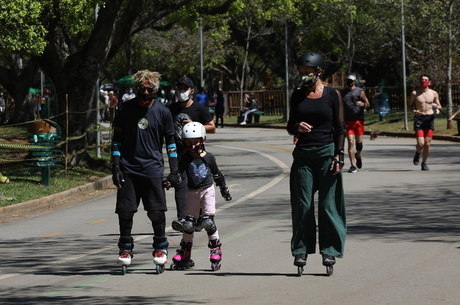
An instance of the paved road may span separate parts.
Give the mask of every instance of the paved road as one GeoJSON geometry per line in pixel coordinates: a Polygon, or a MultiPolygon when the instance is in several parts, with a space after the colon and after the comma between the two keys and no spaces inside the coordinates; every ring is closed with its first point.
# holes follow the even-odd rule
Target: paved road
{"type": "MultiPolygon", "coordinates": [[[[117,219],[114,213],[114,194],[83,202],[74,206],[16,222],[0,225],[0,304],[300,304],[459,304],[460,295],[460,222],[459,207],[460,187],[458,183],[460,176],[459,145],[434,140],[429,172],[424,172],[411,164],[414,149],[413,140],[381,137],[371,142],[367,137],[364,146],[363,170],[355,174],[344,173],[348,212],[348,235],[345,258],[339,260],[331,277],[327,277],[319,255],[310,256],[304,276],[297,278],[289,248],[291,231],[288,180],[292,146],[290,137],[282,130],[225,128],[208,137],[207,149],[215,154],[230,186],[234,200],[226,203],[219,197],[217,222],[223,242],[224,257],[222,270],[211,273],[205,232],[196,234],[193,255],[197,267],[186,271],[168,271],[156,276],[151,259],[151,226],[143,210],[136,215],[134,230],[136,241],[134,262],[126,276],[122,276],[116,263],[117,219]]],[[[167,193],[169,210],[167,216],[169,225],[175,215],[173,191],[167,193]]],[[[168,228],[168,236],[173,254],[182,237],[168,228]]]]}

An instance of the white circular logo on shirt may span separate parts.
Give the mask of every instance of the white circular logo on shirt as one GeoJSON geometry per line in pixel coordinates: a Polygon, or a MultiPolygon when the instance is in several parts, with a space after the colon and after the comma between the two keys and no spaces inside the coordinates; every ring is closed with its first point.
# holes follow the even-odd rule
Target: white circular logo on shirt
{"type": "Polygon", "coordinates": [[[140,119],[138,123],[138,127],[141,129],[146,129],[148,127],[149,123],[147,119],[145,118],[141,118],[143,119],[140,119]]]}

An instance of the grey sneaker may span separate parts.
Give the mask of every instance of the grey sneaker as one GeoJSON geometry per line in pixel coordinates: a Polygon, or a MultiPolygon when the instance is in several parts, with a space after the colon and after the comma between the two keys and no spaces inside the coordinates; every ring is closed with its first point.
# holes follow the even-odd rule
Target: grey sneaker
{"type": "Polygon", "coordinates": [[[426,163],[422,163],[421,166],[421,170],[426,171],[430,170],[429,169],[429,168],[426,163]]]}
{"type": "Polygon", "coordinates": [[[350,173],[356,173],[357,172],[357,168],[355,166],[351,166],[349,170],[347,171],[350,173]]]}

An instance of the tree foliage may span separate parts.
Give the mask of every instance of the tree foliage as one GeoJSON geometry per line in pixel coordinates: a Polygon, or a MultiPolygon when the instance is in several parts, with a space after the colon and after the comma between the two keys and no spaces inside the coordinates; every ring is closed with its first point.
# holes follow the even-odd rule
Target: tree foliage
{"type": "MultiPolygon", "coordinates": [[[[358,73],[368,81],[367,85],[376,85],[382,80],[394,85],[401,84],[401,3],[389,0],[218,0],[211,1],[172,0],[10,0],[0,2],[0,84],[21,104],[39,68],[43,70],[54,87],[59,110],[63,110],[68,99],[70,111],[86,113],[72,122],[70,135],[82,135],[94,120],[94,112],[87,111],[95,108],[97,91],[95,81],[103,76],[112,81],[140,69],[147,68],[161,72],[166,79],[172,81],[179,75],[188,75],[198,82],[200,66],[199,29],[202,24],[204,36],[205,80],[209,88],[216,88],[221,80],[227,90],[273,87],[281,88],[284,84],[286,42],[288,46],[289,69],[291,77],[295,77],[294,59],[304,51],[320,52],[335,70],[358,73]]],[[[449,66],[459,67],[459,20],[448,16],[459,16],[459,1],[432,0],[428,1],[404,0],[407,62],[410,79],[416,78],[420,72],[430,73],[439,83],[459,76],[448,74],[449,66]]]]}

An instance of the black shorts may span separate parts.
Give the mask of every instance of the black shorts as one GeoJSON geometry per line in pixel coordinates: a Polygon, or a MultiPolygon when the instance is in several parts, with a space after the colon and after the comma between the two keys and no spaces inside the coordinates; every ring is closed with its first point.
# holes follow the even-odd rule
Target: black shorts
{"type": "Polygon", "coordinates": [[[434,130],[434,115],[420,115],[414,117],[414,130],[434,130]]]}
{"type": "Polygon", "coordinates": [[[159,178],[148,178],[135,175],[125,175],[124,178],[125,181],[122,188],[118,189],[117,193],[116,214],[120,211],[124,211],[137,212],[140,201],[142,199],[145,211],[167,211],[165,191],[163,187],[163,179],[159,178]]]}

